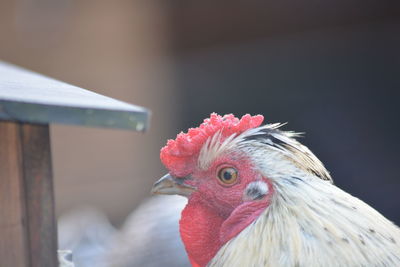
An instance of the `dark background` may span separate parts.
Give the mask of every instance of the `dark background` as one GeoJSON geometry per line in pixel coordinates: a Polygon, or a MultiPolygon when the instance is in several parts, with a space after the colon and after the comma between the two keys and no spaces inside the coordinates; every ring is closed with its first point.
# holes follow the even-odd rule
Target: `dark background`
{"type": "Polygon", "coordinates": [[[284,129],[305,132],[305,138],[299,140],[309,147],[324,163],[332,175],[337,186],[360,198],[381,212],[390,219],[400,224],[399,126],[400,74],[400,22],[399,18],[400,4],[394,2],[376,1],[338,1],[330,2],[304,1],[297,2],[285,1],[270,3],[259,1],[250,1],[246,4],[235,2],[230,5],[215,5],[188,1],[192,4],[183,4],[176,8],[174,17],[176,36],[174,46],[176,51],[177,85],[180,91],[177,105],[182,117],[181,129],[196,126],[212,112],[231,113],[240,116],[246,113],[265,115],[265,122],[288,122],[284,129]]]}

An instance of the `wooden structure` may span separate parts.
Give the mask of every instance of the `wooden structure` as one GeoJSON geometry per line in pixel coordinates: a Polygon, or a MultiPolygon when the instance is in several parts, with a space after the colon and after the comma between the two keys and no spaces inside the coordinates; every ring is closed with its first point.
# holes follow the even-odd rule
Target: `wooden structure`
{"type": "Polygon", "coordinates": [[[147,130],[149,112],[143,108],[124,103],[65,83],[54,80],[0,61],[0,266],[12,266],[47,267],[58,266],[56,253],[57,249],[57,237],[52,176],[49,128],[49,123],[58,123],[128,129],[139,131],[147,130]]]}

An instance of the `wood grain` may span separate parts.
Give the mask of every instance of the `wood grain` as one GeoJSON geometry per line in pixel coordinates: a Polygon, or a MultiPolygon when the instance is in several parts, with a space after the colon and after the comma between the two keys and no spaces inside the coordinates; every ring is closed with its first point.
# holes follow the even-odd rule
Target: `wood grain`
{"type": "Polygon", "coordinates": [[[28,239],[26,225],[26,217],[24,196],[23,175],[21,157],[21,149],[19,137],[19,127],[17,124],[8,122],[0,122],[0,266],[13,266],[17,267],[28,266],[29,259],[28,256],[28,239]]]}
{"type": "Polygon", "coordinates": [[[54,206],[54,199],[52,179],[50,141],[49,143],[49,125],[36,125],[7,122],[0,122],[0,238],[0,266],[27,266],[31,267],[58,266],[56,254],[57,246],[57,236],[54,206]]]}
{"type": "Polygon", "coordinates": [[[23,166],[26,206],[29,237],[29,244],[31,259],[31,267],[53,266],[57,266],[57,259],[56,255],[57,245],[57,237],[52,176],[51,161],[51,157],[49,129],[48,125],[41,125],[23,124],[20,126],[23,162],[23,166]]]}

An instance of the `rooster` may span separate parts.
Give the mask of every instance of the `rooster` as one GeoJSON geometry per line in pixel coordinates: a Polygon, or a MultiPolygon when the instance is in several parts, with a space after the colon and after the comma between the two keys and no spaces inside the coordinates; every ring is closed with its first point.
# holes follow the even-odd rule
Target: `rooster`
{"type": "Polygon", "coordinates": [[[222,117],[214,113],[197,128],[189,129],[188,133],[180,133],[175,140],[169,140],[166,146],[161,149],[160,159],[170,172],[153,185],[152,192],[156,194],[175,194],[187,197],[189,201],[182,212],[179,224],[181,236],[190,261],[193,266],[305,266],[400,266],[400,229],[370,206],[335,186],[329,173],[321,162],[310,150],[295,139],[299,134],[280,130],[281,124],[273,124],[261,125],[264,117],[260,115],[252,116],[246,115],[239,119],[230,114],[222,117]]]}

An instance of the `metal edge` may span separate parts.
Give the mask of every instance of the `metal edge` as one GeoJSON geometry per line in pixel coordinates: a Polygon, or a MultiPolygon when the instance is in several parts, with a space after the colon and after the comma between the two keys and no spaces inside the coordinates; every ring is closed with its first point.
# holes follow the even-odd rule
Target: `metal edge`
{"type": "Polygon", "coordinates": [[[0,100],[0,119],[3,120],[26,122],[40,124],[58,123],[61,124],[86,126],[91,127],[98,127],[119,129],[132,130],[143,132],[147,131],[149,127],[149,121],[151,113],[149,110],[143,108],[143,111],[112,110],[106,109],[87,108],[77,107],[48,105],[35,103],[15,102],[0,100]]]}

